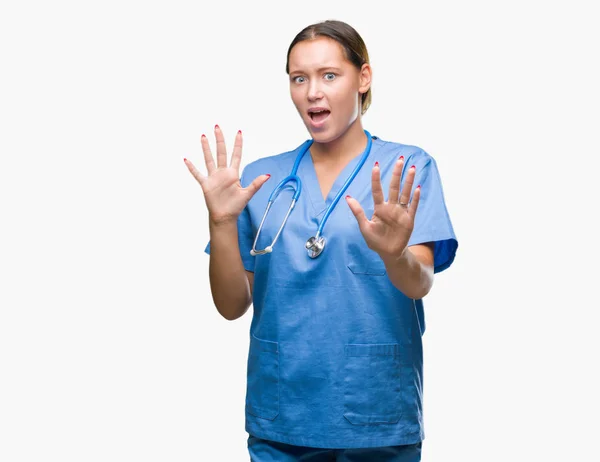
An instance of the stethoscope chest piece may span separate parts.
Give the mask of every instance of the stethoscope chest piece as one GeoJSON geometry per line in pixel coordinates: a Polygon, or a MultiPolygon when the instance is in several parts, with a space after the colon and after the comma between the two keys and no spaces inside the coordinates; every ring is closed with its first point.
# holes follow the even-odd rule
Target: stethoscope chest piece
{"type": "Polygon", "coordinates": [[[315,258],[321,254],[324,248],[325,244],[325,238],[321,236],[322,237],[313,237],[309,238],[305,245],[306,249],[308,250],[308,254],[311,258],[315,258]]]}

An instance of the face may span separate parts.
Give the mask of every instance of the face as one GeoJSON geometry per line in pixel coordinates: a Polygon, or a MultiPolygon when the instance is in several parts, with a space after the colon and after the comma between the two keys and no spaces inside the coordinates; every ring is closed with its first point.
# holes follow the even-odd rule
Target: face
{"type": "Polygon", "coordinates": [[[297,43],[290,52],[289,63],[290,92],[294,104],[313,139],[317,142],[325,143],[336,139],[347,131],[349,126],[359,117],[361,94],[368,90],[370,83],[370,67],[366,63],[360,71],[345,58],[342,46],[334,40],[326,37],[320,37],[313,40],[308,40],[297,43]]]}

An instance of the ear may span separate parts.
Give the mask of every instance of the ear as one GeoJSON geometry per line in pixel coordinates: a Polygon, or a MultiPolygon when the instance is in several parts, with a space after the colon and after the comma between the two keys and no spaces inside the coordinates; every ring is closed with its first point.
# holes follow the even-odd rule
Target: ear
{"type": "Polygon", "coordinates": [[[364,63],[361,67],[359,74],[359,93],[363,94],[367,92],[371,86],[372,76],[372,69],[369,63],[364,63]]]}

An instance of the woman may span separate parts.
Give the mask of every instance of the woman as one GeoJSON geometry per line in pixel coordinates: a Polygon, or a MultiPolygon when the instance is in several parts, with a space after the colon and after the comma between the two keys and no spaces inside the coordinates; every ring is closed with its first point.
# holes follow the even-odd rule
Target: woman
{"type": "Polygon", "coordinates": [[[422,405],[422,336],[425,327],[422,298],[431,290],[435,274],[451,266],[458,245],[446,207],[435,159],[418,147],[382,140],[363,129],[361,117],[370,105],[372,72],[363,39],[350,25],[339,21],[326,21],[305,27],[289,46],[287,61],[291,97],[311,137],[291,151],[250,162],[238,180],[243,136],[238,131],[229,167],[223,133],[215,126],[217,148],[216,165],[205,135],[201,138],[208,176],[201,175],[188,159],[186,165],[202,187],[209,213],[210,241],[205,251],[210,254],[209,274],[213,299],[218,311],[228,320],[238,319],[253,304],[248,363],[246,399],[246,428],[251,459],[258,461],[318,460],[419,461],[424,435],[422,405]],[[261,225],[272,189],[292,172],[295,162],[302,188],[296,204],[285,222],[295,190],[301,186],[293,181],[281,189],[261,225]],[[274,186],[262,188],[268,180],[274,186]]]}

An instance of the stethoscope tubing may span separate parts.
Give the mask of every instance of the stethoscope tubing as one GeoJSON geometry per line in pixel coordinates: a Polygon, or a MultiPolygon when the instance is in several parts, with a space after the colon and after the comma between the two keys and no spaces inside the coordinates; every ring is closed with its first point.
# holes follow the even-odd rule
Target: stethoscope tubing
{"type": "MultiPolygon", "coordinates": [[[[295,206],[301,193],[302,187],[302,183],[297,174],[300,162],[308,151],[314,140],[310,139],[305,142],[301,147],[301,151],[297,156],[291,174],[284,178],[274,189],[269,196],[268,203],[257,232],[251,252],[251,255],[259,255],[272,252],[272,249],[283,229],[291,212],[295,206]],[[290,206],[284,219],[272,243],[263,250],[256,250],[255,247],[264,222],[269,211],[273,203],[283,188],[292,181],[296,183],[295,191],[290,206]]],[[[320,242],[321,246],[318,252],[314,252],[313,258],[320,254],[325,243],[321,235],[328,218],[346,190],[355,178],[365,162],[370,153],[372,144],[372,136],[367,130],[363,130],[367,136],[367,145],[359,161],[336,195],[332,202],[328,207],[319,225],[316,235],[307,242],[307,248],[311,248],[313,244],[308,243],[320,242]]]]}

